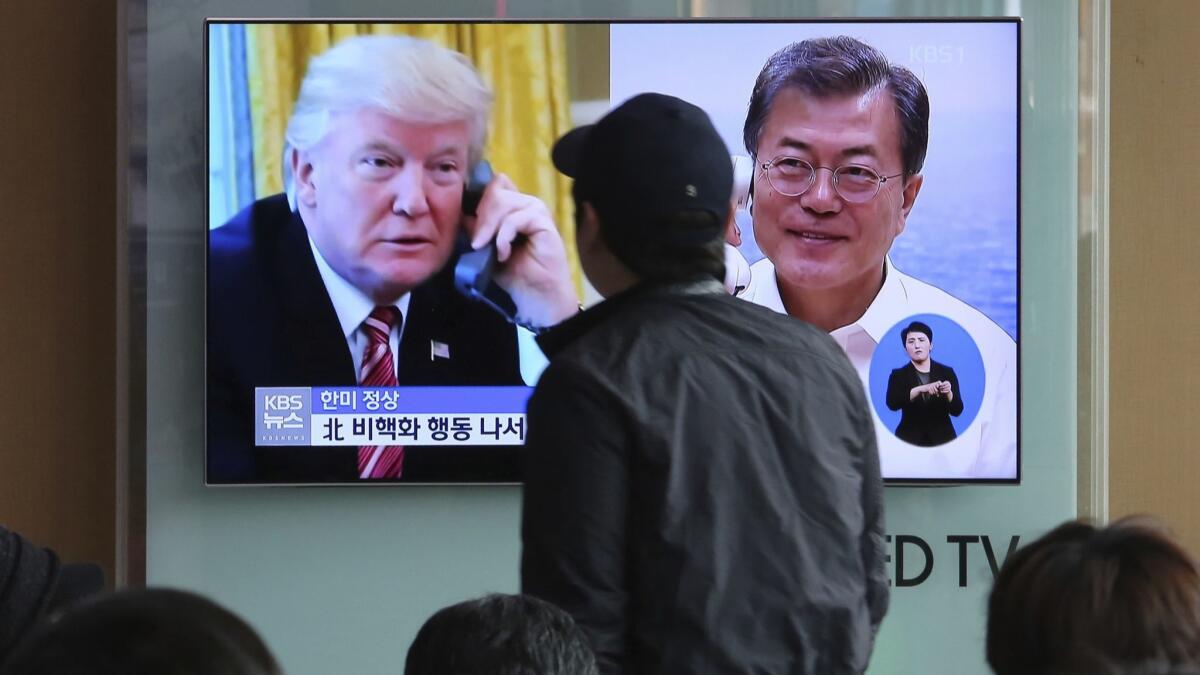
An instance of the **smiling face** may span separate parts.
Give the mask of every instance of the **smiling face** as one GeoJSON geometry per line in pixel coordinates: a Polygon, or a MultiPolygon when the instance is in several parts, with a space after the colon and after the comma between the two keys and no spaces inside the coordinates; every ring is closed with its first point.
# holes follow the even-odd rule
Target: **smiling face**
{"type": "Polygon", "coordinates": [[[779,91],[771,106],[758,144],[754,185],[753,222],[756,241],[774,265],[780,284],[799,291],[834,291],[852,298],[872,299],[882,281],[883,261],[894,239],[901,231],[921,185],[921,176],[888,179],[873,199],[861,204],[845,202],[834,189],[831,170],[849,163],[868,167],[883,177],[902,173],[900,127],[892,95],[886,91],[857,95],[813,98],[794,86],[779,91]],[[761,172],[761,165],[783,156],[796,157],[829,170],[817,169],[815,183],[801,196],[786,196],[776,193],[761,172]]]}
{"type": "Polygon", "coordinates": [[[905,338],[905,349],[911,361],[915,364],[925,364],[929,359],[932,348],[932,344],[927,335],[921,332],[913,330],[909,332],[905,338]]]}
{"type": "Polygon", "coordinates": [[[294,162],[299,210],[311,238],[327,262],[340,275],[379,304],[389,304],[439,271],[449,259],[461,218],[461,201],[468,158],[469,130],[466,122],[423,124],[405,122],[374,108],[331,114],[327,135],[314,148],[297,153],[294,162]]]}

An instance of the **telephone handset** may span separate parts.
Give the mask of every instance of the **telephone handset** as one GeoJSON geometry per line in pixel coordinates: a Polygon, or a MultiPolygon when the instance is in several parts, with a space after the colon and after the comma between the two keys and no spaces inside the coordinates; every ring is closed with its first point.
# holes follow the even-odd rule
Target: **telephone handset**
{"type": "Polygon", "coordinates": [[[748,157],[740,155],[732,155],[731,160],[733,165],[734,183],[732,200],[736,211],[748,211],[750,207],[754,169],[752,160],[748,157]]]}
{"type": "MultiPolygon", "coordinates": [[[[510,296],[492,280],[496,259],[496,249],[494,243],[477,250],[466,250],[460,257],[455,267],[454,282],[459,292],[468,297],[484,303],[502,315],[511,323],[516,322],[516,307],[510,296]]],[[[749,157],[736,155],[731,157],[734,170],[734,181],[732,199],[736,211],[747,211],[752,193],[753,164],[749,157]]],[[[484,191],[493,176],[493,171],[486,160],[481,160],[470,172],[463,194],[462,210],[464,215],[474,215],[484,191]]],[[[726,244],[726,286],[731,294],[740,295],[749,285],[751,276],[748,262],[734,246],[726,244]]]]}
{"type": "MultiPolygon", "coordinates": [[[[750,285],[752,276],[749,263],[736,246],[741,243],[740,229],[732,242],[728,235],[725,247],[725,257],[726,269],[725,286],[730,295],[741,296],[750,285]]],[[[734,176],[732,199],[734,211],[732,215],[734,222],[733,227],[737,228],[736,218],[749,212],[754,170],[753,163],[749,157],[734,154],[731,158],[734,176]]]]}
{"type": "MultiPolygon", "coordinates": [[[[460,255],[454,271],[454,283],[458,291],[469,298],[482,302],[505,317],[510,323],[515,321],[517,307],[510,297],[492,278],[496,262],[496,246],[492,243],[477,250],[472,250],[466,245],[467,250],[460,255]]],[[[481,160],[471,169],[463,192],[462,211],[463,215],[474,215],[485,190],[494,175],[490,164],[485,160],[481,160]]]]}

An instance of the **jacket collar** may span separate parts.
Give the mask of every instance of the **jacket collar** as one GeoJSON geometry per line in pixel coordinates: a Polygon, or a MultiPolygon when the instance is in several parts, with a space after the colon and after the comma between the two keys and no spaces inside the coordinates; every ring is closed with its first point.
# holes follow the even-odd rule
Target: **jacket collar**
{"type": "Polygon", "coordinates": [[[714,294],[725,295],[724,285],[713,277],[680,281],[658,282],[644,281],[583,311],[540,334],[536,339],[544,354],[551,359],[580,337],[598,326],[615,313],[643,298],[670,296],[684,296],[714,294]]]}

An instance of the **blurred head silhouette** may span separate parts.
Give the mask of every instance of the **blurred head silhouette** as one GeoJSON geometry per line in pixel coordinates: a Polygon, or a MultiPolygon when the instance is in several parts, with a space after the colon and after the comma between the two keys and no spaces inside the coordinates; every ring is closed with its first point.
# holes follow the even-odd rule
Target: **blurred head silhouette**
{"type": "Polygon", "coordinates": [[[493,594],[447,607],[437,612],[422,626],[409,650],[404,671],[405,675],[597,675],[597,664],[583,634],[568,614],[551,604],[530,596],[493,594]]]}
{"type": "Polygon", "coordinates": [[[1082,522],[1068,522],[1014,553],[998,574],[989,602],[986,650],[988,663],[997,675],[1019,675],[1095,673],[1162,675],[1200,672],[1200,574],[1192,557],[1172,540],[1158,520],[1133,516],[1101,528],[1082,522]]]}
{"type": "Polygon", "coordinates": [[[33,633],[13,654],[2,673],[7,675],[280,675],[281,671],[264,643],[250,626],[231,612],[200,596],[182,591],[163,589],[133,589],[95,598],[66,612],[33,633]]]}

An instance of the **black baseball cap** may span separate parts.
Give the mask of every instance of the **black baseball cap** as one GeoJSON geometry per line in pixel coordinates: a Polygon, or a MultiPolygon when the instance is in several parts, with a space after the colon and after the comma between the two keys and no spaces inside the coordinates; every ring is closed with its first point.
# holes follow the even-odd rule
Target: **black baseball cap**
{"type": "Polygon", "coordinates": [[[576,189],[581,199],[592,203],[607,228],[628,226],[638,223],[660,223],[662,218],[684,210],[704,210],[714,215],[713,226],[691,231],[650,231],[645,228],[638,234],[683,243],[703,243],[722,236],[731,207],[733,172],[730,154],[707,114],[698,107],[674,96],[645,92],[629,99],[592,125],[581,126],[565,134],[554,145],[551,159],[560,172],[576,180],[576,189]]]}

